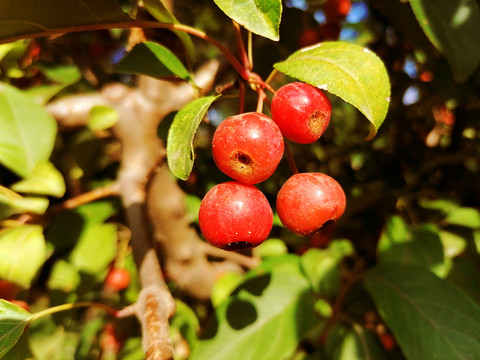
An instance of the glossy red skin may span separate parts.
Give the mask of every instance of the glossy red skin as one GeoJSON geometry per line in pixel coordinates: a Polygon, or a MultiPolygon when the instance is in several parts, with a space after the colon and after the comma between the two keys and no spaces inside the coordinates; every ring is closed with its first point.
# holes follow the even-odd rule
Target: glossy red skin
{"type": "Polygon", "coordinates": [[[116,291],[120,291],[126,289],[130,283],[131,278],[130,274],[127,269],[119,268],[115,268],[110,270],[105,280],[106,286],[116,291]]]}
{"type": "Polygon", "coordinates": [[[265,196],[262,192],[252,185],[245,184],[235,181],[222,183],[215,186],[206,194],[201,203],[199,211],[199,224],[202,234],[209,243],[217,247],[227,250],[236,250],[246,248],[254,247],[262,243],[268,236],[271,230],[273,223],[273,212],[265,196]]]}
{"type": "Polygon", "coordinates": [[[17,285],[7,280],[0,279],[0,299],[4,299],[8,300],[13,299],[16,297],[19,292],[19,289],[17,285]]]}
{"type": "Polygon", "coordinates": [[[283,136],[280,130],[273,120],[261,113],[252,112],[236,115],[225,119],[216,129],[212,142],[212,152],[214,160],[218,168],[227,175],[232,178],[246,184],[255,184],[265,180],[272,175],[282,158],[284,150],[284,143],[283,136]]]}
{"type": "Polygon", "coordinates": [[[308,235],[313,233],[322,227],[327,221],[331,220],[335,221],[344,213],[346,205],[346,196],[340,184],[334,179],[327,175],[320,173],[300,173],[292,176],[287,180],[278,193],[277,197],[276,206],[279,217],[283,225],[292,232],[299,235],[308,235]]]}
{"type": "Polygon", "coordinates": [[[302,144],[312,143],[318,140],[328,126],[330,119],[332,106],[329,100],[320,89],[305,83],[299,82],[295,82],[282,86],[276,93],[272,99],[271,108],[272,118],[276,123],[285,137],[294,142],[302,144]]]}

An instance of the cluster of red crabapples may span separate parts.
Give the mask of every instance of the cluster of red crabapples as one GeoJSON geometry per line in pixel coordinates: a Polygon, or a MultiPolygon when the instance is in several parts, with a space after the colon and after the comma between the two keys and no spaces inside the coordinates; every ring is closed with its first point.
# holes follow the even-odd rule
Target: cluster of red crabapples
{"type": "MultiPolygon", "coordinates": [[[[317,88],[302,82],[294,82],[281,87],[275,94],[271,103],[271,118],[259,112],[244,113],[227,118],[217,128],[212,139],[212,154],[215,162],[219,169],[234,180],[216,185],[206,194],[201,203],[199,211],[199,223],[200,229],[206,240],[213,245],[226,250],[236,250],[258,246],[267,238],[273,226],[273,212],[265,195],[253,185],[265,180],[271,176],[282,159],[284,151],[284,137],[293,142],[304,144],[313,143],[323,134],[330,120],[331,112],[331,104],[327,97],[317,88]]],[[[317,231],[327,222],[337,220],[345,210],[346,198],[341,186],[330,176],[320,173],[296,173],[286,181],[277,194],[276,207],[281,222],[288,229],[297,235],[308,235],[317,231]]]]}

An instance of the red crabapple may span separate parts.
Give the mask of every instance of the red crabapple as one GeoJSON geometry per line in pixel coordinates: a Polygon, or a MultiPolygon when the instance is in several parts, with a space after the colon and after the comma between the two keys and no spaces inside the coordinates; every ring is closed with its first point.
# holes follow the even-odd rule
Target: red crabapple
{"type": "Polygon", "coordinates": [[[338,182],[329,176],[321,173],[300,173],[292,176],[288,179],[279,191],[277,197],[276,206],[279,217],[283,225],[292,232],[299,235],[308,235],[313,233],[322,227],[326,222],[337,220],[344,212],[346,205],[346,197],[342,188],[338,182]]]}
{"type": "Polygon", "coordinates": [[[218,168],[227,175],[234,179],[246,184],[255,184],[265,180],[274,172],[282,158],[284,150],[284,142],[282,134],[275,122],[267,116],[261,113],[255,112],[236,115],[225,119],[216,129],[212,142],[212,152],[214,160],[218,168]]]}
{"type": "Polygon", "coordinates": [[[312,143],[319,139],[325,130],[329,123],[332,109],[330,102],[321,90],[308,84],[300,82],[295,82],[282,86],[273,97],[271,105],[272,118],[276,123],[285,137],[296,143],[305,144],[312,143]]]}
{"type": "Polygon", "coordinates": [[[264,194],[253,185],[244,184],[237,181],[231,181],[216,185],[206,194],[201,203],[199,211],[199,223],[200,229],[206,240],[214,246],[227,250],[237,250],[256,246],[263,242],[268,236],[271,230],[273,223],[273,212],[264,194]]]}
{"type": "Polygon", "coordinates": [[[120,291],[126,289],[130,283],[131,278],[130,274],[128,270],[123,268],[114,268],[109,271],[105,280],[106,286],[116,291],[120,291]]]}

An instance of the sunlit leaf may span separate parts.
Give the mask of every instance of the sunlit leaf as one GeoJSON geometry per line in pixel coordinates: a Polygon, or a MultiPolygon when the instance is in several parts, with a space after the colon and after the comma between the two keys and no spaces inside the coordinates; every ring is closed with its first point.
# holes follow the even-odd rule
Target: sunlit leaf
{"type": "Polygon", "coordinates": [[[93,107],[90,111],[90,117],[87,126],[93,131],[98,131],[107,129],[113,126],[117,123],[119,117],[117,112],[113,109],[111,107],[98,105],[93,107]]]}
{"type": "Polygon", "coordinates": [[[325,42],[317,45],[299,50],[283,61],[273,65],[276,69],[289,76],[312,85],[336,95],[359,109],[372,124],[370,138],[374,136],[386,117],[390,99],[390,83],[386,69],[381,59],[367,48],[344,42],[325,42]]]}
{"type": "Polygon", "coordinates": [[[297,258],[292,256],[277,256],[265,261],[259,268],[248,274],[243,283],[234,291],[230,297],[217,308],[215,317],[206,328],[191,355],[190,360],[251,359],[274,360],[290,357],[300,341],[315,322],[314,309],[314,297],[310,290],[310,285],[303,275],[297,258]],[[268,344],[268,351],[265,351],[265,344],[268,344]]]}
{"type": "Polygon", "coordinates": [[[474,208],[462,207],[458,207],[453,209],[449,212],[444,220],[447,223],[453,225],[463,226],[475,229],[480,229],[480,211],[474,208]]]}
{"type": "Polygon", "coordinates": [[[186,105],[177,113],[169,130],[167,141],[167,158],[170,169],[175,176],[183,180],[187,180],[192,170],[194,160],[193,141],[195,134],[200,123],[204,117],[210,106],[219,96],[207,96],[195,100],[186,105]]]}
{"type": "Polygon", "coordinates": [[[48,207],[49,203],[48,199],[40,197],[23,197],[15,192],[11,190],[0,185],[0,218],[5,218],[11,215],[25,212],[29,212],[37,214],[43,214],[48,207]]]}
{"type": "MultiPolygon", "coordinates": [[[[166,8],[161,0],[143,0],[143,3],[148,12],[157,20],[160,22],[169,23],[173,24],[178,22],[174,15],[166,8]]],[[[181,40],[185,48],[187,54],[189,63],[193,63],[195,58],[195,50],[194,45],[189,35],[182,31],[173,31],[181,40]]]]}
{"type": "Polygon", "coordinates": [[[275,41],[279,41],[279,26],[281,21],[282,7],[282,2],[279,0],[265,0],[261,1],[253,0],[243,0],[239,1],[223,0],[214,0],[221,10],[228,16],[255,34],[268,38],[275,41]]]}
{"type": "Polygon", "coordinates": [[[31,98],[15,88],[6,84],[0,83],[0,126],[2,130],[0,133],[0,162],[21,177],[26,177],[30,176],[38,163],[48,160],[53,149],[57,128],[57,124],[51,115],[47,113],[45,109],[36,104],[31,98]]]}
{"type": "Polygon", "coordinates": [[[368,271],[365,277],[365,286],[372,297],[380,314],[393,333],[406,358],[420,360],[473,360],[480,359],[480,343],[479,339],[480,319],[480,308],[471,298],[447,281],[439,278],[424,268],[409,264],[377,267],[368,271]]]}
{"type": "Polygon", "coordinates": [[[474,0],[439,0],[435,1],[425,0],[410,0],[411,7],[420,25],[427,36],[433,44],[445,57],[450,64],[456,77],[460,81],[464,81],[477,69],[480,64],[480,8],[478,2],[474,0]]]}
{"type": "Polygon", "coordinates": [[[31,282],[46,259],[47,250],[42,227],[38,225],[24,225],[18,227],[6,229],[0,232],[0,277],[26,287],[30,286],[31,282]]]}
{"type": "Polygon", "coordinates": [[[65,193],[66,188],[63,176],[54,166],[51,162],[47,161],[38,162],[29,177],[14,184],[10,187],[15,191],[23,193],[41,195],[51,195],[57,197],[62,197],[65,193]]]}
{"type": "Polygon", "coordinates": [[[112,224],[90,225],[81,235],[77,244],[70,254],[70,262],[78,269],[85,272],[93,274],[97,274],[105,270],[110,262],[115,258],[116,250],[116,227],[112,224]]]}
{"type": "Polygon", "coordinates": [[[22,308],[0,298],[0,359],[15,345],[22,334],[29,321],[33,314],[31,314],[22,308]]]}

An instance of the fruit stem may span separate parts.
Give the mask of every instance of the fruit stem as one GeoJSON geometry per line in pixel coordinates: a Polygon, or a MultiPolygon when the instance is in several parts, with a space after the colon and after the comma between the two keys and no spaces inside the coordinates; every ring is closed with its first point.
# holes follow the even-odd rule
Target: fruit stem
{"type": "Polygon", "coordinates": [[[239,58],[243,66],[250,71],[252,69],[252,65],[248,56],[244,45],[240,26],[237,22],[233,21],[233,25],[235,33],[236,45],[239,58]]]}
{"type": "Polygon", "coordinates": [[[84,307],[95,307],[100,308],[112,315],[115,316],[117,315],[117,310],[110,307],[106,305],[101,303],[93,302],[85,301],[87,302],[83,302],[64,304],[52,307],[36,313],[31,316],[30,320],[32,321],[45,316],[55,313],[75,308],[84,307]]]}
{"type": "Polygon", "coordinates": [[[7,43],[22,39],[42,37],[66,33],[111,29],[151,28],[165,29],[185,32],[198,37],[208,42],[217,48],[225,57],[232,66],[244,80],[249,81],[250,77],[250,71],[242,65],[228,49],[218,41],[211,37],[201,30],[182,24],[163,23],[154,21],[147,21],[135,20],[133,21],[91,24],[66,27],[51,29],[34,33],[15,36],[0,40],[0,44],[7,43]]]}
{"type": "Polygon", "coordinates": [[[292,154],[288,140],[284,138],[284,142],[285,154],[290,168],[293,174],[295,174],[299,173],[298,169],[292,154]]]}

